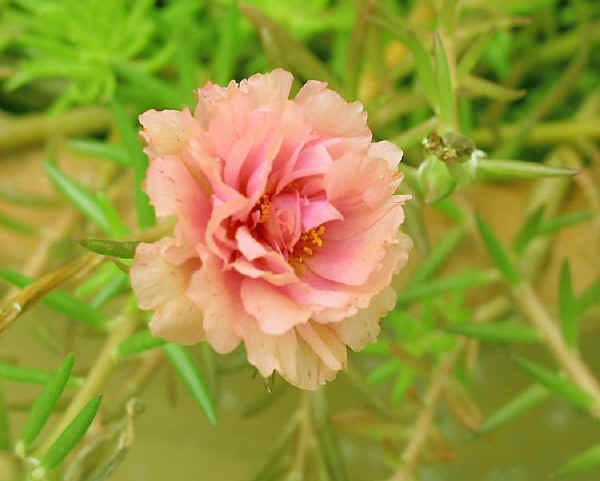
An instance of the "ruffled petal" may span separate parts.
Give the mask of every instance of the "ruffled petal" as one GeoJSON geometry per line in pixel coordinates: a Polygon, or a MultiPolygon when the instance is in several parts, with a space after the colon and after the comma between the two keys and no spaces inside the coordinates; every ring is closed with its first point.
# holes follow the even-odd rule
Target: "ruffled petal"
{"type": "Polygon", "coordinates": [[[341,341],[336,332],[327,326],[313,323],[307,323],[296,327],[296,330],[309,345],[313,351],[317,354],[326,366],[330,369],[337,371],[346,368],[346,346],[341,341]]]}
{"type": "Polygon", "coordinates": [[[367,115],[361,103],[357,101],[350,103],[346,102],[337,92],[326,88],[327,83],[316,81],[308,81],[300,90],[293,101],[302,107],[305,115],[317,131],[324,135],[335,137],[365,137],[370,139],[371,133],[367,125],[367,115]]]}
{"type": "Polygon", "coordinates": [[[191,345],[205,339],[205,335],[203,327],[203,318],[202,313],[197,306],[183,295],[178,296],[170,299],[165,303],[160,305],[154,314],[149,324],[150,330],[154,336],[163,338],[168,341],[186,345],[191,345]]]}
{"type": "Polygon", "coordinates": [[[204,236],[211,209],[209,200],[205,192],[191,174],[185,165],[179,158],[172,156],[155,158],[150,164],[145,181],[144,187],[159,217],[177,215],[184,233],[190,242],[196,242],[204,236]]]}
{"type": "Polygon", "coordinates": [[[307,322],[310,315],[310,311],[301,307],[292,300],[276,287],[271,285],[264,281],[246,278],[242,281],[241,290],[241,296],[244,307],[246,311],[257,319],[260,327],[265,333],[277,335],[284,333],[296,325],[307,322]]]}
{"type": "Polygon", "coordinates": [[[221,264],[217,257],[203,250],[202,255],[202,267],[192,275],[186,294],[190,300],[194,302],[203,313],[203,326],[206,334],[206,338],[217,352],[224,353],[232,351],[240,343],[240,338],[237,332],[237,324],[245,315],[239,295],[241,277],[233,272],[223,272],[221,264]]]}
{"type": "Polygon", "coordinates": [[[136,294],[139,307],[143,309],[153,309],[181,295],[185,287],[186,277],[189,273],[184,267],[169,263],[163,256],[164,250],[175,244],[175,240],[171,238],[164,238],[154,243],[142,243],[137,246],[134,260],[130,270],[131,285],[136,294]]]}
{"type": "Polygon", "coordinates": [[[361,310],[355,315],[333,325],[342,342],[355,351],[359,351],[369,343],[374,342],[379,334],[380,330],[379,322],[381,318],[394,308],[396,297],[395,291],[391,287],[387,287],[379,294],[373,298],[368,308],[361,310]]]}
{"type": "Polygon", "coordinates": [[[328,231],[323,235],[323,246],[312,256],[307,257],[305,261],[312,271],[326,279],[354,286],[362,285],[367,282],[372,272],[379,268],[386,252],[386,245],[395,241],[399,227],[403,219],[403,212],[401,206],[396,206],[388,211],[380,220],[369,229],[351,238],[338,240],[327,237],[328,231]]]}
{"type": "Polygon", "coordinates": [[[187,140],[191,129],[193,128],[193,118],[187,108],[182,111],[168,110],[159,111],[153,110],[148,110],[139,116],[139,121],[143,127],[141,134],[148,144],[150,155],[155,156],[174,155],[178,153],[187,140]]]}

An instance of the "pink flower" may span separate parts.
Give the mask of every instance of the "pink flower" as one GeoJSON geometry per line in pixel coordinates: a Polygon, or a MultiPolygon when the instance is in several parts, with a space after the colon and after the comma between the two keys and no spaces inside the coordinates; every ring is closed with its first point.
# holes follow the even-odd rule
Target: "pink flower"
{"type": "Polygon", "coordinates": [[[390,142],[373,142],[360,102],[348,103],[322,82],[308,81],[292,101],[288,98],[293,79],[291,74],[280,69],[221,87],[210,83],[198,90],[198,103],[194,111],[149,111],[139,116],[150,162],[145,187],[158,216],[176,216],[175,236],[152,244],[139,244],[131,271],[132,284],[142,308],[155,310],[150,326],[154,335],[186,345],[206,339],[218,353],[227,353],[244,341],[248,359],[265,377],[276,371],[291,383],[310,390],[331,379],[346,365],[346,346],[358,351],[379,334],[379,319],[395,305],[395,293],[389,285],[393,274],[405,264],[411,242],[398,230],[404,219],[402,205],[408,196],[393,195],[402,177],[395,171],[403,153],[390,142]]]}

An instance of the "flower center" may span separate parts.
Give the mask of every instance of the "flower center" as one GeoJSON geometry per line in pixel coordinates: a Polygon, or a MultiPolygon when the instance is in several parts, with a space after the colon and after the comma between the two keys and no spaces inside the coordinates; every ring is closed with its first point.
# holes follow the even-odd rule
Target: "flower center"
{"type": "Polygon", "coordinates": [[[270,200],[268,194],[263,194],[260,199],[258,203],[258,207],[260,211],[260,216],[257,223],[265,223],[269,217],[270,209],[270,200]]]}
{"type": "Polygon", "coordinates": [[[317,228],[314,228],[301,234],[301,237],[295,245],[289,261],[299,264],[304,264],[304,258],[312,256],[323,244],[323,240],[321,237],[327,229],[322,225],[317,228]]]}

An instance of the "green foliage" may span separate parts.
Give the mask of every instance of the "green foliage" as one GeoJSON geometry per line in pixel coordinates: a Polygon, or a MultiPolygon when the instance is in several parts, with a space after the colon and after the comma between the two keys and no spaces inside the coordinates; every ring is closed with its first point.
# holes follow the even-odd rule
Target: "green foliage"
{"type": "Polygon", "coordinates": [[[38,470],[42,472],[51,469],[56,468],[81,440],[89,428],[100,406],[101,400],[101,396],[97,396],[88,402],[48,449],[41,459],[41,466],[34,471],[38,470]]]}
{"type": "MultiPolygon", "coordinates": [[[[453,417],[480,437],[506,426],[556,393],[597,419],[597,396],[564,376],[565,360],[585,377],[587,352],[579,356],[581,329],[595,330],[591,315],[600,303],[600,279],[578,291],[576,252],[569,250],[559,275],[556,306],[539,300],[532,286],[546,259],[556,259],[551,240],[560,231],[585,222],[590,235],[597,230],[598,187],[594,169],[598,156],[598,99],[597,82],[600,9],[593,0],[575,2],[496,0],[481,2],[278,0],[169,0],[162,2],[0,0],[0,150],[12,156],[14,148],[41,142],[63,146],[84,159],[76,169],[67,159],[50,157],[42,166],[62,199],[6,183],[0,187],[0,229],[38,247],[26,255],[32,272],[64,260],[64,237],[80,239],[89,259],[109,261],[68,277],[66,288],[45,290],[36,298],[60,313],[97,329],[84,331],[98,356],[84,377],[70,376],[69,357],[57,373],[0,362],[0,380],[43,385],[43,393],[29,410],[19,446],[31,461],[22,462],[23,478],[104,481],[122,461],[133,440],[128,399],[139,392],[161,362],[168,362],[213,425],[223,377],[248,365],[242,351],[218,357],[206,343],[197,352],[153,336],[135,317],[142,314],[122,294],[131,292],[127,272],[138,242],[125,240],[133,213],[124,200],[135,196],[136,238],[151,242],[171,232],[157,222],[143,184],[149,162],[142,149],[137,114],[147,109],[194,109],[194,90],[209,80],[221,84],[282,66],[298,76],[292,91],[305,79],[325,80],[349,101],[360,100],[368,113],[374,140],[390,139],[405,150],[399,194],[411,194],[403,227],[415,244],[408,275],[394,280],[399,300],[382,322],[378,340],[350,358],[346,381],[356,396],[347,412],[328,409],[329,389],[303,396],[298,411],[290,415],[255,481],[312,479],[346,481],[350,476],[337,440],[337,429],[351,424],[350,432],[374,441],[396,478],[411,479],[418,464],[409,460],[412,452],[423,464],[448,455],[439,440],[453,417]],[[518,357],[515,363],[536,382],[479,423],[474,389],[478,340],[484,355],[490,344],[518,345],[519,352],[548,347],[558,372],[518,357]],[[555,183],[536,182],[532,203],[515,212],[471,216],[473,199],[487,201],[486,195],[502,195],[517,179],[534,180],[555,176],[555,183]],[[60,422],[61,427],[39,451],[29,449],[51,415],[60,416],[57,402],[64,388],[80,388],[60,422]],[[116,395],[108,390],[98,431],[82,440],[96,414],[108,375],[126,364],[136,372],[116,395]],[[57,232],[30,220],[18,209],[42,209],[52,220],[71,205],[84,215],[74,226],[57,225],[57,232]],[[496,269],[484,271],[470,253],[478,232],[496,269]],[[566,191],[584,191],[588,206],[561,212],[566,191]],[[511,233],[516,221],[521,227],[507,249],[495,235],[501,228],[511,233]],[[113,188],[122,176],[134,182],[129,193],[113,188]],[[546,335],[559,323],[562,335],[546,335]],[[94,238],[97,227],[109,239],[94,238]],[[489,182],[506,182],[492,190],[489,182]],[[85,165],[86,177],[75,175],[85,165]]],[[[269,392],[245,409],[245,416],[262,412],[281,398],[297,394],[272,378],[264,383],[269,392]]],[[[596,446],[575,456],[556,473],[564,476],[598,467],[600,456],[596,446]]],[[[0,450],[15,451],[8,427],[12,413],[0,394],[0,450]]],[[[65,353],[46,317],[34,320],[33,332],[44,328],[46,343],[65,353]]],[[[13,269],[1,268],[0,277],[21,288],[34,282],[13,269]]],[[[485,382],[507,382],[492,372],[485,382]]]]}
{"type": "MultiPolygon", "coordinates": [[[[57,311],[77,321],[79,321],[99,329],[103,329],[107,320],[106,315],[98,309],[66,293],[59,290],[54,290],[45,296],[42,302],[57,311]]],[[[33,279],[24,276],[18,272],[8,268],[0,268],[0,278],[5,280],[18,287],[22,288],[33,283],[33,279]]]]}
{"type": "Polygon", "coordinates": [[[488,225],[479,214],[476,214],[476,220],[478,229],[487,250],[493,261],[509,283],[514,286],[519,284],[520,280],[520,276],[516,268],[501,244],[488,225]]]}
{"type": "Polygon", "coordinates": [[[107,256],[127,259],[131,259],[134,257],[136,248],[139,242],[131,241],[115,241],[99,239],[84,239],[79,243],[88,250],[107,256]]]}
{"type": "Polygon", "coordinates": [[[162,338],[154,337],[148,329],[144,329],[131,336],[120,344],[119,345],[116,350],[116,355],[121,356],[127,356],[141,353],[154,348],[162,346],[167,343],[162,338]]]}
{"type": "Polygon", "coordinates": [[[564,477],[589,471],[600,466],[600,445],[595,445],[574,457],[566,463],[556,472],[556,476],[560,477],[564,477]]]}
{"type": "MultiPolygon", "coordinates": [[[[45,385],[53,379],[54,375],[53,373],[44,370],[13,365],[6,363],[0,363],[0,378],[11,381],[38,384],[45,385]]],[[[67,382],[67,387],[81,387],[83,380],[79,377],[71,376],[67,382]]]]}
{"type": "Polygon", "coordinates": [[[19,452],[25,455],[45,425],[47,421],[62,393],[70,376],[74,360],[73,356],[69,355],[58,368],[54,375],[47,381],[42,392],[33,405],[30,411],[17,443],[17,448],[19,452]]]}
{"type": "Polygon", "coordinates": [[[10,429],[10,424],[6,407],[4,391],[1,385],[0,388],[0,451],[9,451],[12,444],[11,432],[10,429]]]}
{"type": "Polygon", "coordinates": [[[36,233],[36,229],[32,226],[0,211],[0,227],[6,228],[18,233],[27,235],[31,235],[36,233]]]}
{"type": "Polygon", "coordinates": [[[107,197],[100,193],[94,193],[79,184],[68,176],[52,163],[47,161],[43,164],[47,174],[59,191],[64,194],[73,205],[79,209],[92,221],[98,225],[106,234],[114,236],[120,236],[128,233],[128,229],[121,221],[117,212],[112,204],[107,197]]]}
{"type": "Polygon", "coordinates": [[[472,337],[483,341],[501,343],[529,343],[542,341],[540,335],[534,330],[525,324],[517,322],[506,321],[502,322],[485,324],[460,324],[443,326],[445,331],[468,337],[472,337]]]}
{"type": "Polygon", "coordinates": [[[186,348],[177,344],[171,343],[167,343],[162,348],[165,355],[175,370],[179,378],[199,405],[207,417],[211,424],[216,425],[217,421],[216,407],[204,380],[194,360],[186,348]]]}
{"type": "Polygon", "coordinates": [[[585,410],[589,409],[593,402],[592,397],[582,389],[565,378],[537,364],[517,356],[514,361],[520,368],[549,390],[563,397],[575,406],[585,410]]]}
{"type": "Polygon", "coordinates": [[[155,215],[153,207],[150,204],[148,196],[142,189],[142,184],[148,164],[148,160],[141,150],[141,146],[138,140],[137,133],[123,107],[120,103],[114,101],[112,104],[112,112],[116,125],[128,154],[134,167],[135,175],[135,194],[138,223],[141,227],[147,227],[152,226],[155,222],[155,215]]]}
{"type": "Polygon", "coordinates": [[[504,426],[531,409],[543,402],[548,396],[550,391],[544,387],[538,384],[533,384],[513,399],[498,409],[483,422],[479,430],[479,434],[487,434],[504,426]]]}
{"type": "Polygon", "coordinates": [[[68,142],[67,145],[69,149],[78,154],[92,157],[106,159],[112,161],[121,166],[126,167],[131,167],[131,159],[123,146],[111,144],[101,141],[90,139],[73,139],[68,142]]]}
{"type": "Polygon", "coordinates": [[[154,1],[144,0],[130,4],[119,0],[93,1],[83,4],[75,0],[69,0],[62,2],[41,2],[19,1],[6,13],[7,20],[21,33],[14,38],[15,46],[23,51],[24,59],[20,62],[18,73],[9,80],[8,88],[15,89],[38,80],[58,77],[68,82],[55,102],[55,108],[63,109],[73,104],[88,104],[96,101],[107,102],[114,96],[119,82],[119,74],[114,67],[119,64],[138,65],[155,69],[162,67],[170,58],[175,48],[174,42],[168,40],[168,33],[161,26],[160,18],[151,13],[154,1]]]}

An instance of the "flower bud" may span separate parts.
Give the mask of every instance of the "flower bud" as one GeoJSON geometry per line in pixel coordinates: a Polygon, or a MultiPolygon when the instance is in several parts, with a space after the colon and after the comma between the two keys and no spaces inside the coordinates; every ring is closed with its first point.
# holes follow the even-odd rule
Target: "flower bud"
{"type": "Polygon", "coordinates": [[[434,156],[430,156],[419,166],[419,180],[426,203],[433,203],[446,197],[454,191],[456,183],[446,163],[434,156]]]}

